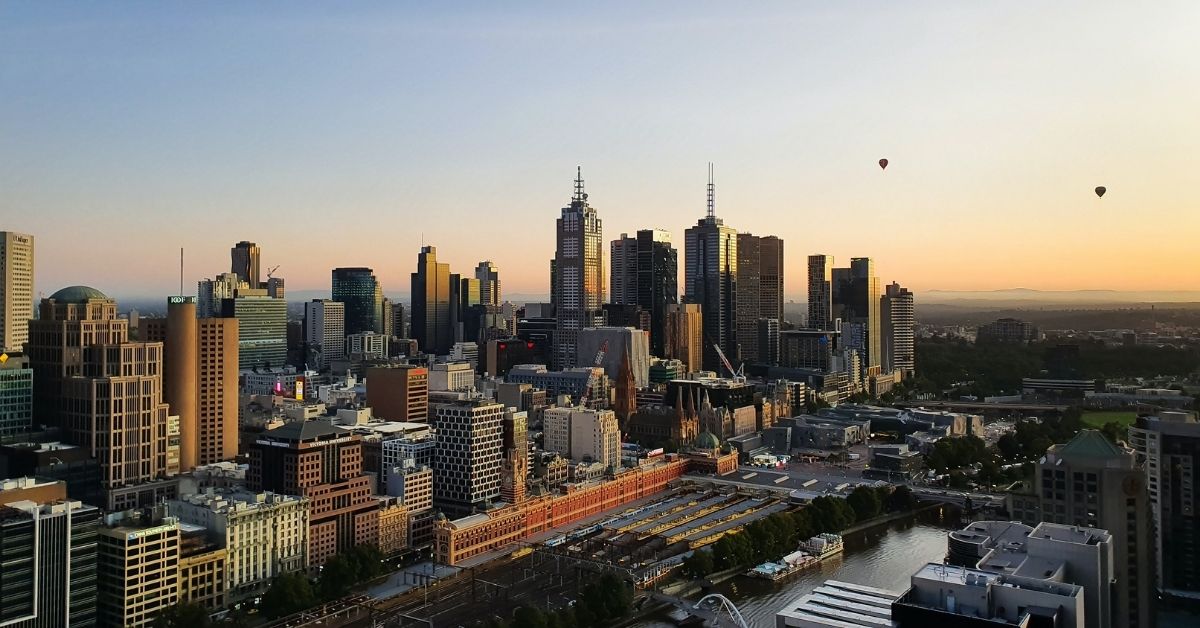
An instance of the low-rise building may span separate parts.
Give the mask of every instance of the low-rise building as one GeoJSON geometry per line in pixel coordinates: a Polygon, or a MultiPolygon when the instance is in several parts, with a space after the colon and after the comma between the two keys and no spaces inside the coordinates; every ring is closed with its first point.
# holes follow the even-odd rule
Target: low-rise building
{"type": "Polygon", "coordinates": [[[98,531],[97,590],[97,625],[103,628],[116,627],[138,628],[151,625],[162,611],[179,602],[179,547],[180,533],[178,519],[166,515],[162,507],[152,509],[118,512],[104,517],[104,524],[98,531]]]}
{"type": "Polygon", "coordinates": [[[207,530],[194,524],[180,523],[179,598],[181,602],[198,604],[209,609],[221,609],[227,604],[227,551],[208,538],[207,530]]]}
{"type": "Polygon", "coordinates": [[[379,535],[378,548],[384,556],[392,556],[407,548],[409,535],[409,520],[408,511],[399,497],[379,497],[379,535]]]}

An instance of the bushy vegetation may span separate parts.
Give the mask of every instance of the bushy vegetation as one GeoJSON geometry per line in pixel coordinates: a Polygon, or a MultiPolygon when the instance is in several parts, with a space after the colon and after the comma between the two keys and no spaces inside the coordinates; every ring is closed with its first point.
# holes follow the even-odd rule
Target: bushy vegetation
{"type": "Polygon", "coordinates": [[[807,506],[797,511],[776,513],[754,522],[738,533],[725,535],[709,548],[696,550],[683,564],[682,572],[685,577],[700,578],[716,571],[737,568],[776,559],[794,550],[801,541],[825,532],[839,532],[859,522],[867,521],[885,513],[909,511],[917,505],[917,499],[906,486],[877,488],[859,485],[846,499],[824,496],[816,498],[807,506]]]}
{"type": "Polygon", "coordinates": [[[383,556],[375,545],[363,544],[327,560],[315,587],[305,574],[298,572],[282,574],[275,578],[262,600],[261,613],[270,618],[282,617],[315,606],[321,599],[332,600],[346,595],[353,586],[370,580],[384,573],[383,556]]]}
{"type": "Polygon", "coordinates": [[[536,607],[524,606],[517,608],[510,621],[493,618],[479,623],[488,628],[597,628],[614,625],[629,615],[632,608],[633,596],[632,586],[614,573],[608,572],[583,588],[577,602],[569,608],[551,612],[536,607]]]}

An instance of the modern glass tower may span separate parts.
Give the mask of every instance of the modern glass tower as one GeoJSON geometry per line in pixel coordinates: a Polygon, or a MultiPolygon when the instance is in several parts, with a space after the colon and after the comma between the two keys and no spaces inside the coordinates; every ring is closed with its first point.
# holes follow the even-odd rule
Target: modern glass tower
{"type": "Polygon", "coordinates": [[[706,370],[725,371],[715,347],[720,346],[730,361],[737,359],[736,325],[737,255],[738,240],[736,229],[725,225],[715,214],[715,187],[710,163],[707,191],[707,215],[685,231],[685,301],[701,305],[704,334],[704,354],[703,365],[706,370]]]}
{"type": "Polygon", "coordinates": [[[449,264],[437,262],[436,248],[432,246],[424,246],[418,257],[417,271],[411,274],[411,295],[412,299],[411,332],[412,337],[417,340],[419,348],[423,352],[436,355],[445,355],[449,353],[454,341],[454,330],[452,324],[451,286],[449,264]]]}
{"type": "Polygon", "coordinates": [[[246,282],[250,288],[255,289],[260,288],[260,249],[256,243],[245,241],[240,241],[231,250],[231,272],[237,275],[240,280],[246,282]]]}
{"type": "Polygon", "coordinates": [[[345,304],[344,321],[346,335],[366,332],[382,333],[382,288],[371,268],[360,267],[333,268],[332,275],[332,300],[345,304]]]}

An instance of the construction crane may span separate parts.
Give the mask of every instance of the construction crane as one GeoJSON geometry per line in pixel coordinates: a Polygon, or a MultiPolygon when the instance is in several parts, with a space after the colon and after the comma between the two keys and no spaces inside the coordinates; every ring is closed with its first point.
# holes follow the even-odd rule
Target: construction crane
{"type": "Polygon", "coordinates": [[[267,271],[267,275],[268,279],[269,279],[273,278],[273,274],[281,267],[278,264],[267,271]]]}
{"type": "Polygon", "coordinates": [[[718,344],[714,343],[713,345],[721,361],[732,377],[737,382],[744,382],[746,379],[743,370],[744,367],[740,366],[739,369],[735,370],[718,344]]]}
{"type": "Polygon", "coordinates": [[[608,352],[609,344],[609,340],[604,340],[595,355],[593,363],[593,369],[589,376],[579,402],[580,407],[586,408],[589,400],[590,394],[598,378],[596,368],[601,367],[605,356],[608,352]]]}

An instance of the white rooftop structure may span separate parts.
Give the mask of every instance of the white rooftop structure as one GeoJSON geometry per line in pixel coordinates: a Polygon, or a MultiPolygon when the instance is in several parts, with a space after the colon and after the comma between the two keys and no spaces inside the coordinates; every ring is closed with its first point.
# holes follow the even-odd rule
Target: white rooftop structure
{"type": "Polygon", "coordinates": [[[888,628],[892,627],[891,614],[891,605],[901,594],[882,589],[851,583],[829,580],[809,593],[792,601],[776,614],[776,628],[799,628],[822,627],[851,628],[871,627],[888,628]]]}

